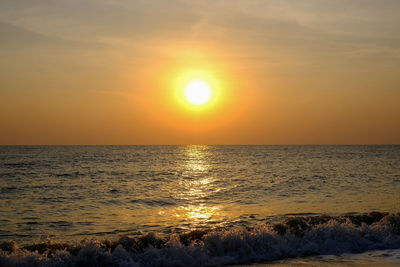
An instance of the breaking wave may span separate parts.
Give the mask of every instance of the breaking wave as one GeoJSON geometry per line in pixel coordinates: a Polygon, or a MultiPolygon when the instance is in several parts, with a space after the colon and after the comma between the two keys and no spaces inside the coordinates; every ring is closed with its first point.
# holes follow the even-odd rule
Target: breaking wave
{"type": "Polygon", "coordinates": [[[368,214],[359,215],[292,217],[273,225],[259,225],[249,228],[219,230],[196,230],[186,233],[161,236],[151,233],[138,237],[123,236],[118,240],[84,240],[76,244],[60,243],[50,241],[18,247],[14,241],[7,241],[0,243],[0,266],[209,266],[253,263],[316,255],[338,255],[344,253],[359,253],[371,250],[390,249],[400,249],[400,213],[394,214],[373,212],[368,214]]]}

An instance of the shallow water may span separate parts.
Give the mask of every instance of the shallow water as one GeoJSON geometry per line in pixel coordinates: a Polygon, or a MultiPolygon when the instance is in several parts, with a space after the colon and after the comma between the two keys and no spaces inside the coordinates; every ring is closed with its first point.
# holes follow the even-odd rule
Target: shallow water
{"type": "Polygon", "coordinates": [[[371,251],[358,254],[327,255],[313,257],[292,259],[288,260],[284,260],[266,264],[248,265],[242,265],[242,267],[288,267],[311,267],[322,266],[331,267],[354,266],[371,267],[373,266],[390,267],[400,266],[400,250],[378,250],[376,251],[371,251]]]}

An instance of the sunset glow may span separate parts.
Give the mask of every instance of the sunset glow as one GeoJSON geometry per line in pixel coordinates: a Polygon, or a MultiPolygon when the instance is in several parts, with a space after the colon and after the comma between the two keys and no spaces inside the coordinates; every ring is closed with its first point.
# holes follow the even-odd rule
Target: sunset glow
{"type": "Polygon", "coordinates": [[[362,0],[329,2],[310,0],[308,5],[301,1],[222,1],[225,3],[196,1],[120,1],[90,0],[86,6],[74,1],[53,1],[49,4],[29,1],[3,1],[0,5],[0,85],[0,145],[23,144],[171,144],[395,144],[400,142],[400,89],[398,32],[400,1],[370,1],[367,6],[362,0]]]}

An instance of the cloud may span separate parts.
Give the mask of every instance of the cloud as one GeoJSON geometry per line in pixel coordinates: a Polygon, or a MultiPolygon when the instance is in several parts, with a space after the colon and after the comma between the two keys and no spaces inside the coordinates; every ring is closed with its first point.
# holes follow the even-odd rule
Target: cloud
{"type": "Polygon", "coordinates": [[[6,1],[1,2],[0,18],[5,21],[10,29],[6,30],[7,39],[5,43],[44,45],[50,43],[71,46],[86,46],[96,50],[101,43],[117,50],[122,46],[137,51],[137,55],[143,57],[156,55],[160,46],[167,46],[172,43],[181,43],[196,47],[215,47],[221,51],[221,56],[249,58],[282,58],[294,56],[309,60],[316,59],[326,61],[345,59],[367,59],[390,60],[397,58],[400,45],[400,34],[397,30],[400,20],[397,14],[400,9],[400,2],[391,0],[375,1],[366,0],[342,1],[309,0],[305,1],[280,0],[262,1],[258,0],[250,1],[237,0],[205,1],[174,0],[168,1],[122,0],[110,1],[103,0],[37,1],[6,1]]]}
{"type": "Polygon", "coordinates": [[[40,34],[29,31],[20,27],[17,27],[13,25],[0,22],[0,46],[5,47],[3,46],[28,45],[42,45],[49,42],[50,38],[40,34]]]}
{"type": "Polygon", "coordinates": [[[130,37],[143,38],[150,38],[165,34],[179,36],[190,34],[192,26],[202,19],[199,11],[192,8],[190,4],[183,1],[144,1],[140,0],[134,1],[106,1],[102,0],[96,1],[85,0],[81,1],[72,0],[70,1],[43,1],[38,3],[26,1],[24,5],[8,1],[0,5],[3,5],[3,12],[0,12],[0,18],[11,23],[39,32],[57,36],[63,36],[69,39],[86,39],[91,40],[98,37],[115,37],[126,38],[130,37]]]}
{"type": "Polygon", "coordinates": [[[30,49],[65,49],[69,50],[84,49],[94,49],[105,48],[104,44],[94,41],[81,41],[69,40],[61,38],[57,36],[50,36],[7,23],[0,22],[0,47],[4,49],[11,50],[16,50],[29,48],[30,49]]]}
{"type": "Polygon", "coordinates": [[[261,0],[247,1],[240,0],[202,1],[174,0],[166,1],[157,0],[153,1],[138,0],[134,1],[122,0],[80,0],[58,1],[42,0],[18,1],[4,0],[0,5],[0,17],[4,22],[16,25],[43,35],[78,41],[95,42],[106,42],[112,40],[115,44],[120,40],[129,40],[137,45],[148,45],[152,42],[166,42],[189,39],[200,43],[211,42],[234,47],[235,45],[276,47],[325,53],[350,51],[361,45],[363,51],[384,47],[386,51],[399,46],[400,35],[397,30],[400,20],[397,14],[400,9],[400,1],[391,0],[373,1],[369,0],[337,1],[315,0],[303,1],[283,0],[259,1],[261,0]]]}

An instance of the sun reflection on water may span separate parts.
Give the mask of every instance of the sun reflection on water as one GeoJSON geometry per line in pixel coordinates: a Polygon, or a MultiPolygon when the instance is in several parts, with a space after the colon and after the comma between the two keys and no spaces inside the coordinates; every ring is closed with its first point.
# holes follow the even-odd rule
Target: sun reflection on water
{"type": "Polygon", "coordinates": [[[182,206],[177,209],[176,217],[181,217],[183,216],[197,223],[202,222],[207,222],[208,220],[219,212],[219,208],[217,207],[213,207],[207,206],[203,204],[201,204],[197,206],[193,205],[187,206],[186,207],[182,206]]]}
{"type": "Polygon", "coordinates": [[[175,217],[186,224],[190,224],[190,228],[192,228],[212,222],[218,222],[223,215],[219,206],[210,204],[209,200],[212,194],[221,190],[215,184],[215,179],[212,174],[211,169],[211,152],[207,146],[189,146],[184,148],[182,164],[180,167],[182,171],[182,176],[179,180],[180,190],[177,191],[175,197],[184,201],[185,204],[180,206],[175,209],[175,217]]]}

